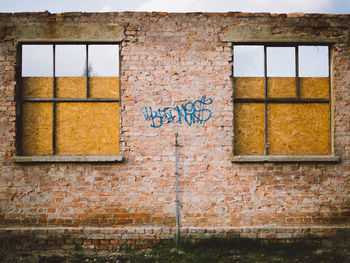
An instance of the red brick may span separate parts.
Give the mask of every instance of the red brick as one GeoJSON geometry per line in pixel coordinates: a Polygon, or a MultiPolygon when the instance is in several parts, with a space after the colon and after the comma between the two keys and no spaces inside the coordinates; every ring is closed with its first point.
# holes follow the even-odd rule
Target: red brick
{"type": "MultiPolygon", "coordinates": [[[[272,225],[285,230],[281,232],[243,232],[242,236],[266,238],[289,238],[292,234],[285,227],[297,228],[321,226],[330,230],[349,223],[350,182],[349,178],[350,156],[349,109],[350,53],[348,29],[350,15],[239,13],[186,14],[150,13],[90,13],[52,14],[40,13],[0,14],[5,29],[1,31],[0,61],[0,194],[2,211],[0,222],[3,227],[23,228],[27,227],[69,229],[74,226],[86,228],[84,245],[101,248],[109,248],[121,244],[141,245],[131,239],[127,241],[111,237],[102,242],[91,237],[101,229],[115,228],[121,232],[136,228],[134,238],[140,241],[145,234],[136,230],[151,229],[155,239],[171,238],[173,234],[168,227],[175,227],[175,132],[179,133],[179,198],[181,227],[201,227],[192,229],[197,235],[201,236],[201,229],[215,229],[215,235],[228,235],[231,226],[239,230],[272,225]],[[123,26],[126,37],[120,44],[121,59],[120,78],[120,153],[124,159],[121,163],[48,163],[17,164],[13,162],[16,142],[16,92],[20,89],[15,70],[19,62],[17,58],[17,44],[14,40],[16,29],[14,25],[45,25],[52,22],[71,26],[97,24],[123,26]],[[232,152],[234,108],[232,98],[234,88],[232,84],[232,43],[221,41],[221,34],[231,26],[244,25],[253,28],[260,24],[281,37],[286,36],[307,41],[311,38],[322,37],[332,43],[332,88],[334,107],[334,151],[342,157],[342,162],[328,164],[320,163],[258,163],[234,164],[229,161],[232,152]],[[204,95],[213,99],[213,103],[207,107],[212,111],[212,118],[204,124],[194,123],[190,126],[185,122],[166,124],[159,128],[153,128],[142,112],[143,107],[151,107],[155,111],[168,107],[174,107],[198,100],[204,95]]],[[[321,228],[314,233],[326,235],[321,228]]],[[[79,233],[73,239],[80,240],[79,233]]]]}

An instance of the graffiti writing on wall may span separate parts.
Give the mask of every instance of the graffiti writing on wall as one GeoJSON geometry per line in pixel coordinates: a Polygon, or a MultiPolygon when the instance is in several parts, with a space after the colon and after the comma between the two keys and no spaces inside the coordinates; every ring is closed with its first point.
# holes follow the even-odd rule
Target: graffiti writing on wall
{"type": "Polygon", "coordinates": [[[212,99],[202,95],[202,98],[193,102],[188,102],[179,106],[171,107],[165,107],[161,109],[153,110],[152,107],[144,107],[142,111],[146,120],[151,122],[151,127],[155,128],[159,128],[163,125],[171,123],[186,124],[190,126],[197,123],[199,124],[203,124],[210,119],[212,114],[211,110],[206,107],[212,103],[212,99]]]}

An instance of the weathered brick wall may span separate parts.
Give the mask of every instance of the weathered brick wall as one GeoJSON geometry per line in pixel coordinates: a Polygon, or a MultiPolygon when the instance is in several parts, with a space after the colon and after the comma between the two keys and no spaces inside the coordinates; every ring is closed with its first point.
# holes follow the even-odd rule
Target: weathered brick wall
{"type": "Polygon", "coordinates": [[[180,224],[183,232],[201,236],[214,236],[224,232],[232,232],[244,237],[278,238],[301,237],[305,233],[324,236],[335,234],[337,229],[349,229],[350,217],[350,47],[349,41],[350,15],[313,15],[301,14],[281,15],[234,13],[218,14],[202,14],[132,13],[86,13],[61,14],[39,13],[0,14],[0,164],[0,223],[3,231],[18,231],[28,235],[28,229],[50,236],[49,232],[82,231],[79,237],[86,246],[105,242],[110,245],[119,244],[109,240],[148,240],[170,238],[174,235],[175,219],[175,159],[174,132],[179,133],[179,182],[180,224]],[[52,23],[60,25],[120,25],[124,27],[126,37],[121,43],[121,153],[124,161],[116,163],[43,163],[20,164],[14,162],[15,147],[16,107],[15,103],[17,48],[15,37],[16,27],[23,25],[48,25],[52,23]],[[233,134],[232,73],[232,43],[221,41],[221,37],[226,28],[233,25],[270,26],[282,36],[287,33],[299,39],[315,35],[336,40],[333,47],[334,135],[336,153],[341,156],[342,161],[338,163],[250,163],[243,164],[231,163],[233,134]],[[182,105],[199,100],[204,96],[213,102],[206,107],[212,112],[211,118],[204,123],[165,123],[159,128],[152,127],[144,107],[155,110],[182,105]],[[89,229],[84,232],[81,227],[89,229]]]}

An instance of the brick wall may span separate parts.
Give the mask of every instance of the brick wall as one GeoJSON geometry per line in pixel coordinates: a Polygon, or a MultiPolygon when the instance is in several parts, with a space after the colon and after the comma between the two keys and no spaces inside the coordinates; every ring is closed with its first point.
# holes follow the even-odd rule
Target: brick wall
{"type": "Polygon", "coordinates": [[[49,232],[76,231],[82,235],[78,239],[89,248],[96,238],[98,244],[117,245],[130,240],[138,245],[145,240],[167,239],[174,236],[175,230],[175,132],[179,133],[179,191],[181,232],[197,236],[217,236],[222,232],[244,233],[238,236],[269,238],[287,238],[307,236],[310,232],[316,236],[332,236],[341,228],[348,232],[350,220],[350,145],[350,15],[224,13],[197,13],[179,14],[157,13],[75,13],[53,14],[45,13],[0,14],[0,174],[0,223],[2,233],[12,232],[33,235],[41,231],[43,236],[50,236],[49,232]],[[22,164],[14,162],[16,131],[16,107],[15,103],[17,51],[16,28],[25,25],[47,25],[52,24],[82,26],[118,24],[124,28],[125,37],[121,44],[121,107],[120,150],[124,161],[115,163],[38,163],[22,164]],[[232,69],[232,43],[221,41],[227,27],[236,26],[263,26],[273,29],[281,38],[284,34],[299,39],[317,36],[334,40],[332,58],[334,105],[334,138],[335,152],[343,159],[337,163],[231,163],[233,134],[232,69]],[[154,110],[183,105],[203,98],[213,101],[207,107],[213,113],[206,123],[164,123],[158,128],[154,128],[145,108],[154,110]]]}

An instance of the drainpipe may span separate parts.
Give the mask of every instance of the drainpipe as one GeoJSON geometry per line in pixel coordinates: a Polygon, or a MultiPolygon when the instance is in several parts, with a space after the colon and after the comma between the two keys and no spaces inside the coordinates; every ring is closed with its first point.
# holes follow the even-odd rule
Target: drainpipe
{"type": "Polygon", "coordinates": [[[176,180],[176,197],[175,201],[176,207],[176,247],[178,250],[179,246],[180,230],[179,221],[179,209],[178,190],[178,133],[175,133],[175,158],[176,166],[175,170],[176,180]]]}

